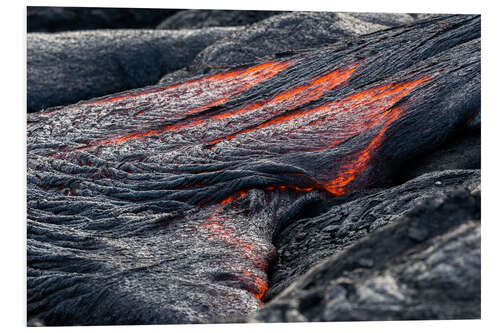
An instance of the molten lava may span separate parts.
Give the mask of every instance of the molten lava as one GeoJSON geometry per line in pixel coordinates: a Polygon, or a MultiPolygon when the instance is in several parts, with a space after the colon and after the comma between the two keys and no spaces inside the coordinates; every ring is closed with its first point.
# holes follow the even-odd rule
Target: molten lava
{"type": "Polygon", "coordinates": [[[284,109],[288,110],[296,107],[318,98],[326,92],[343,83],[350,77],[355,70],[355,66],[353,65],[344,69],[335,70],[327,74],[321,76],[308,83],[280,93],[268,100],[262,100],[239,109],[231,110],[212,116],[211,119],[221,119],[260,108],[265,107],[270,113],[270,115],[278,113],[284,109]]]}
{"type": "MultiPolygon", "coordinates": [[[[101,144],[113,144],[152,135],[158,135],[167,131],[172,131],[202,125],[209,120],[219,120],[258,109],[266,113],[268,117],[296,107],[318,98],[326,92],[346,82],[355,70],[355,65],[351,65],[344,68],[335,70],[319,77],[310,82],[280,93],[270,99],[265,99],[235,110],[228,110],[211,115],[202,115],[196,116],[196,114],[209,108],[226,102],[233,96],[273,76],[290,65],[290,61],[282,63],[274,62],[252,67],[245,71],[240,70],[208,77],[203,80],[221,82],[231,79],[230,89],[225,88],[225,97],[210,102],[190,109],[183,114],[187,117],[175,123],[162,126],[156,129],[134,132],[123,136],[97,142],[94,146],[101,144]],[[238,85],[238,79],[245,83],[238,85]]],[[[211,86],[206,89],[221,89],[221,86],[211,86]]],[[[222,140],[218,139],[208,143],[212,144],[222,140]]],[[[176,88],[172,86],[165,89],[176,88]]],[[[129,95],[133,97],[140,95],[129,95]]]]}
{"type": "Polygon", "coordinates": [[[316,114],[321,117],[308,123],[307,126],[319,125],[321,122],[330,123],[343,123],[348,128],[339,128],[335,133],[338,139],[330,144],[317,149],[299,149],[302,151],[311,151],[334,147],[335,145],[349,137],[356,135],[366,130],[379,121],[384,115],[383,110],[389,108],[419,85],[429,79],[427,77],[408,82],[396,84],[388,84],[362,91],[349,96],[338,101],[333,102],[314,108],[281,114],[265,121],[253,127],[246,128],[230,135],[210,141],[209,145],[224,140],[230,140],[238,136],[274,125],[278,125],[292,121],[292,120],[316,114]],[[342,119],[348,118],[350,123],[342,119]]]}
{"type": "Polygon", "coordinates": [[[258,83],[266,80],[273,76],[278,72],[288,67],[292,63],[288,62],[268,62],[245,69],[240,69],[224,73],[220,73],[197,79],[189,80],[184,82],[161,88],[156,88],[135,93],[126,94],[119,96],[105,98],[89,101],[88,104],[97,104],[120,101],[126,99],[153,94],[170,90],[184,91],[199,88],[218,88],[231,81],[232,87],[227,93],[227,97],[220,100],[219,104],[224,102],[227,98],[239,93],[258,83]]]}
{"type": "Polygon", "coordinates": [[[245,197],[248,191],[244,190],[242,190],[228,197],[220,202],[220,204],[224,205],[231,202],[239,199],[245,197]]]}
{"type": "MultiPolygon", "coordinates": [[[[152,89],[141,92],[96,100],[86,103],[92,105],[113,102],[119,106],[125,106],[129,103],[137,103],[139,97],[144,103],[144,108],[133,115],[138,119],[133,122],[141,122],[158,116],[157,108],[161,108],[166,115],[165,119],[170,122],[173,117],[173,123],[165,125],[156,124],[145,130],[134,131],[127,134],[99,140],[85,146],[74,149],[75,150],[94,148],[102,144],[112,144],[121,143],[131,139],[136,139],[152,135],[158,135],[167,131],[177,130],[201,125],[206,121],[214,118],[199,113],[215,106],[220,105],[251,87],[269,79],[293,64],[292,60],[281,62],[277,61],[264,63],[245,69],[240,69],[192,80],[166,87],[152,89]]],[[[105,109],[100,108],[92,111],[98,114],[105,109]]]]}
{"type": "MultiPolygon", "coordinates": [[[[342,158],[335,174],[311,187],[302,187],[291,184],[275,185],[282,190],[309,191],[315,188],[322,188],[335,195],[341,195],[348,192],[348,185],[366,169],[370,160],[381,144],[387,127],[399,118],[403,111],[400,107],[393,107],[397,102],[428,80],[428,76],[404,82],[389,83],[356,92],[340,99],[311,108],[300,107],[347,83],[359,64],[352,64],[333,70],[318,76],[311,80],[239,108],[223,108],[207,110],[211,107],[223,104],[241,92],[270,78],[292,65],[294,60],[268,62],[245,69],[239,69],[188,81],[163,88],[98,100],[89,103],[94,104],[113,102],[124,103],[129,99],[145,98],[145,109],[135,114],[133,119],[151,124],[148,120],[155,108],[148,109],[147,104],[179,106],[165,111],[165,116],[174,118],[169,124],[157,125],[150,129],[134,131],[128,134],[97,141],[72,150],[95,148],[100,146],[121,143],[133,139],[175,131],[183,136],[192,137],[195,142],[203,142],[203,136],[216,132],[228,133],[223,136],[206,141],[206,148],[211,148],[223,140],[230,141],[238,136],[237,145],[252,144],[252,142],[266,142],[266,150],[276,149],[282,153],[309,152],[333,148],[348,139],[378,128],[377,132],[367,146],[342,158]],[[201,126],[214,129],[200,132],[201,126]],[[189,105],[182,104],[185,98],[191,101],[189,105]]],[[[227,204],[246,195],[246,191],[240,191],[221,201],[220,204],[227,204]]],[[[96,109],[97,114],[104,109],[96,109]]]]}
{"type": "MultiPolygon", "coordinates": [[[[268,186],[268,191],[273,189],[300,191],[310,191],[316,188],[325,190],[335,195],[341,195],[349,192],[348,185],[366,169],[373,155],[381,145],[387,127],[404,113],[400,106],[393,106],[399,101],[431,78],[427,76],[404,82],[389,83],[356,92],[340,99],[311,108],[300,107],[347,83],[359,64],[351,64],[320,75],[311,80],[239,108],[208,110],[212,106],[223,104],[239,93],[277,74],[293,64],[293,60],[281,62],[276,61],[193,80],[164,88],[99,100],[90,102],[94,104],[119,101],[142,96],[146,98],[147,103],[161,103],[158,105],[174,105],[185,98],[191,101],[189,105],[180,104],[179,108],[164,111],[171,116],[181,116],[179,120],[142,131],[135,131],[128,134],[97,141],[72,150],[85,149],[119,143],[152,135],[160,137],[163,133],[172,131],[186,137],[191,137],[194,143],[203,142],[204,137],[216,132],[228,133],[223,136],[206,141],[206,148],[211,148],[223,140],[230,141],[238,137],[236,145],[250,145],[256,148],[253,142],[262,142],[266,144],[263,149],[271,151],[274,149],[282,154],[301,152],[310,152],[334,148],[345,140],[379,129],[368,145],[343,157],[334,174],[315,182],[314,186],[302,187],[291,184],[268,186]],[[207,88],[211,92],[199,101],[192,96],[200,96],[207,93],[207,88]],[[205,127],[206,131],[200,130],[201,125],[205,127]]],[[[240,191],[221,201],[220,204],[227,204],[246,195],[246,191],[240,191]]],[[[150,111],[142,111],[134,116],[131,120],[141,121],[148,118],[150,111]]],[[[103,109],[95,109],[98,114],[103,109]]],[[[152,124],[149,120],[145,124],[152,124]]]]}
{"type": "Polygon", "coordinates": [[[252,267],[239,267],[239,265],[232,265],[232,269],[236,273],[230,275],[230,280],[242,282],[241,288],[246,290],[259,300],[263,297],[268,288],[267,282],[264,276],[268,268],[268,258],[263,258],[262,253],[258,246],[251,241],[244,238],[233,226],[229,225],[230,221],[225,220],[221,213],[220,207],[206,222],[201,224],[201,233],[214,241],[223,243],[242,255],[242,257],[250,261],[252,267]]]}
{"type": "MultiPolygon", "coordinates": [[[[315,108],[288,112],[277,116],[252,127],[250,127],[220,139],[213,140],[211,144],[223,139],[230,140],[236,137],[272,126],[276,127],[275,133],[280,131],[279,125],[289,123],[294,120],[314,116],[314,119],[302,126],[292,126],[292,130],[297,131],[303,127],[318,128],[316,142],[310,142],[311,146],[316,144],[316,147],[307,147],[302,146],[287,152],[302,151],[316,151],[334,147],[345,140],[371,130],[375,127],[381,127],[378,133],[365,148],[344,158],[336,175],[328,181],[322,183],[324,189],[335,195],[340,195],[348,192],[347,185],[365,170],[371,158],[380,146],[387,127],[401,116],[402,112],[401,107],[394,107],[395,103],[425,82],[431,79],[427,76],[412,81],[383,85],[358,92],[339,100],[328,103],[315,108]],[[326,128],[330,132],[321,137],[320,133],[326,128]]],[[[307,191],[313,188],[302,189],[296,186],[296,191],[307,191]]],[[[289,134],[291,131],[283,131],[282,134],[289,134]]]]}
{"type": "MultiPolygon", "coordinates": [[[[358,114],[362,117],[357,121],[353,121],[351,125],[356,126],[357,134],[367,131],[379,123],[382,127],[378,133],[365,148],[351,155],[347,156],[343,159],[340,167],[335,177],[324,184],[325,189],[331,193],[337,195],[345,194],[349,190],[345,187],[365,170],[372,156],[378,149],[383,139],[385,132],[390,124],[397,120],[403,113],[400,106],[393,107],[395,103],[408,94],[417,87],[431,78],[424,77],[419,79],[407,82],[396,84],[389,84],[376,88],[371,89],[349,96],[338,102],[333,103],[327,107],[334,109],[339,107],[342,111],[347,107],[351,110],[363,110],[358,114]]],[[[328,146],[328,148],[333,147],[347,137],[341,135],[338,139],[328,146]]],[[[355,116],[353,119],[357,120],[355,116]]]]}
{"type": "Polygon", "coordinates": [[[367,147],[352,155],[347,157],[343,160],[336,177],[324,184],[324,188],[329,192],[335,195],[341,195],[348,192],[346,186],[364,171],[368,165],[370,159],[374,152],[379,148],[388,125],[398,118],[402,113],[399,107],[395,107],[394,109],[386,111],[391,113],[390,117],[388,117],[382,128],[379,132],[372,140],[367,147]]]}

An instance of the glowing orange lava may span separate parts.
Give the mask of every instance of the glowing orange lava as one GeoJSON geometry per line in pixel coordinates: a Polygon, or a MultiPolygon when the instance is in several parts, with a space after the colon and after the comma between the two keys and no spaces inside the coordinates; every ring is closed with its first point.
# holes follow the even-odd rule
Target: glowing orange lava
{"type": "MultiPolygon", "coordinates": [[[[212,141],[214,143],[223,139],[229,140],[239,135],[255,131],[273,125],[285,123],[291,120],[314,114],[321,114],[319,118],[307,124],[307,126],[322,126],[327,129],[333,124],[340,124],[335,128],[333,138],[328,141],[319,140],[320,146],[315,148],[303,147],[298,148],[297,151],[314,151],[332,148],[347,139],[370,130],[375,126],[381,126],[380,130],[365,148],[346,157],[342,161],[336,175],[331,179],[319,185],[334,195],[341,195],[348,192],[347,185],[351,182],[365,170],[371,158],[381,145],[387,127],[402,115],[402,108],[393,106],[400,100],[422,84],[431,78],[427,76],[406,82],[390,83],[368,89],[352,94],[340,100],[331,102],[314,108],[283,114],[266,121],[256,126],[245,129],[229,136],[212,141]]],[[[277,188],[281,190],[310,191],[316,187],[305,188],[283,186],[269,186],[265,190],[273,190],[277,188]]]]}
{"type": "Polygon", "coordinates": [[[308,192],[313,190],[314,189],[321,188],[319,187],[313,187],[303,188],[295,186],[292,186],[280,185],[278,186],[269,186],[264,188],[264,189],[269,191],[273,191],[276,189],[278,189],[283,192],[287,190],[291,190],[299,192],[308,192]]]}
{"type": "Polygon", "coordinates": [[[325,75],[319,77],[306,84],[302,85],[280,93],[269,100],[263,100],[236,110],[229,110],[220,114],[214,115],[211,119],[223,119],[238,114],[246,112],[262,107],[274,108],[274,114],[283,110],[279,107],[282,105],[275,105],[281,102],[287,102],[283,106],[289,109],[293,108],[318,98],[326,92],[343,83],[350,77],[355,70],[354,64],[344,69],[335,70],[325,75]]]}
{"type": "Polygon", "coordinates": [[[224,205],[238,199],[242,198],[246,195],[248,191],[244,190],[240,191],[239,191],[232,195],[221,201],[220,204],[224,205]]]}
{"type": "Polygon", "coordinates": [[[265,279],[256,275],[251,273],[251,272],[246,269],[242,270],[243,275],[249,277],[251,286],[252,284],[253,290],[249,291],[253,296],[260,300],[261,300],[265,293],[268,289],[268,285],[265,279]]]}
{"type": "MultiPolygon", "coordinates": [[[[269,265],[267,261],[260,257],[261,252],[257,246],[246,240],[243,237],[234,227],[224,224],[221,216],[219,216],[220,208],[206,222],[201,224],[201,226],[204,230],[203,234],[207,234],[209,238],[223,242],[236,250],[252,262],[252,266],[263,274],[267,271],[269,265]]],[[[260,300],[268,289],[268,287],[266,279],[258,274],[253,272],[246,268],[241,268],[240,273],[241,271],[242,276],[233,278],[245,283],[245,289],[255,297],[260,300]]]]}
{"type": "Polygon", "coordinates": [[[399,107],[395,107],[395,108],[386,112],[390,112],[390,116],[386,121],[383,128],[379,132],[372,140],[367,147],[363,149],[351,156],[344,158],[338,173],[336,177],[324,184],[325,189],[331,193],[337,195],[341,195],[349,192],[345,187],[365,170],[371,157],[375,151],[379,148],[388,125],[401,116],[401,111],[399,107]]]}
{"type": "MultiPolygon", "coordinates": [[[[308,83],[280,93],[269,100],[263,100],[236,110],[230,110],[212,117],[212,119],[221,119],[238,114],[248,112],[260,108],[264,108],[268,117],[279,113],[285,110],[289,110],[316,99],[326,92],[335,88],[346,82],[355,70],[356,65],[353,64],[342,69],[338,69],[317,78],[308,83]]],[[[236,136],[245,133],[259,129],[267,126],[279,117],[277,117],[250,129],[246,129],[225,137],[212,140],[206,143],[212,146],[223,139],[230,140],[236,136]]]]}
{"type": "Polygon", "coordinates": [[[292,61],[285,62],[269,62],[254,66],[247,69],[241,69],[230,72],[212,75],[204,78],[189,81],[179,84],[160,89],[156,89],[148,91],[89,102],[90,104],[94,104],[120,100],[128,98],[151,94],[180,87],[190,89],[190,85],[202,86],[204,90],[217,89],[223,89],[225,96],[197,106],[182,113],[186,116],[195,115],[181,120],[175,123],[148,130],[138,131],[122,136],[108,139],[97,142],[88,147],[94,147],[103,144],[114,144],[124,142],[131,139],[136,139],[169,131],[201,125],[204,121],[215,118],[215,116],[203,116],[197,117],[196,114],[207,109],[224,103],[232,97],[253,86],[270,78],[291,65],[292,61]]]}
{"type": "MultiPolygon", "coordinates": [[[[143,132],[138,132],[101,142],[103,144],[111,144],[123,142],[131,139],[143,137],[151,135],[157,135],[166,131],[170,131],[199,125],[208,120],[222,119],[264,107],[271,117],[274,113],[278,113],[285,109],[290,109],[316,99],[326,92],[343,83],[351,76],[355,69],[355,65],[351,65],[343,69],[335,70],[325,75],[319,77],[307,84],[299,86],[283,92],[268,100],[263,100],[236,110],[229,110],[221,113],[200,118],[189,118],[175,124],[163,126],[162,128],[143,132]]],[[[269,71],[257,79],[251,79],[252,85],[256,84],[265,79],[266,79],[289,66],[289,62],[283,64],[275,63],[271,66],[266,63],[238,74],[243,75],[253,73],[260,69],[265,68],[269,71]]],[[[228,98],[223,98],[189,111],[185,114],[192,114],[222,103],[228,100],[228,98]]],[[[222,140],[218,139],[208,143],[212,144],[222,140]]]]}
{"type": "MultiPolygon", "coordinates": [[[[421,84],[429,80],[428,76],[423,78],[407,82],[395,84],[388,84],[354,94],[343,99],[328,106],[334,108],[338,107],[343,108],[348,107],[351,111],[364,106],[363,116],[360,120],[364,123],[363,127],[357,120],[351,123],[358,128],[364,127],[363,131],[358,130],[357,133],[363,132],[371,128],[381,122],[382,128],[378,133],[365,148],[351,155],[344,158],[337,174],[334,178],[323,184],[326,190],[335,195],[341,195],[348,192],[347,185],[351,182],[365,170],[373,154],[377,151],[381,144],[385,133],[389,125],[399,118],[402,114],[401,108],[397,106],[393,107],[394,104],[421,84]]],[[[346,138],[342,136],[338,139],[327,147],[331,148],[346,138]]]]}
{"type": "MultiPolygon", "coordinates": [[[[204,114],[200,112],[226,102],[235,95],[275,75],[293,64],[293,60],[281,62],[276,61],[265,63],[248,68],[209,76],[204,78],[193,80],[163,88],[97,100],[88,103],[93,104],[119,101],[129,98],[146,95],[152,95],[146,99],[150,102],[152,98],[169,99],[169,94],[165,95],[164,91],[171,91],[177,99],[187,94],[196,100],[195,96],[202,91],[213,91],[218,92],[204,97],[206,102],[183,111],[167,111],[173,115],[184,116],[184,118],[167,125],[159,126],[145,130],[135,131],[128,134],[101,140],[77,149],[85,149],[97,147],[102,144],[107,145],[121,143],[133,139],[137,139],[153,135],[159,135],[165,132],[178,130],[203,125],[206,121],[218,120],[259,109],[260,113],[266,113],[266,119],[285,110],[291,109],[318,98],[326,92],[346,83],[349,78],[355,70],[357,64],[353,64],[331,71],[316,78],[309,82],[282,92],[269,99],[263,99],[239,109],[227,110],[213,114],[204,114]]],[[[142,110],[133,116],[143,115],[146,110],[142,110]]],[[[225,138],[229,139],[244,132],[240,132],[225,138]]],[[[224,138],[220,138],[209,143],[214,144],[224,138]]]]}
{"type": "MultiPolygon", "coordinates": [[[[367,146],[343,158],[335,174],[330,177],[326,174],[323,180],[311,187],[302,187],[291,185],[277,185],[266,188],[272,190],[310,191],[318,188],[322,188],[335,195],[345,194],[348,190],[348,185],[366,169],[370,160],[381,144],[388,126],[399,118],[404,111],[395,104],[415,89],[431,78],[427,76],[403,82],[389,83],[359,91],[343,98],[311,108],[296,109],[302,105],[317,99],[327,92],[346,84],[359,64],[351,64],[323,74],[307,82],[245,106],[233,109],[219,109],[207,112],[200,112],[209,108],[229,101],[234,95],[270,78],[292,65],[294,60],[267,62],[244,69],[239,69],[189,81],[163,88],[93,101],[92,104],[117,101],[146,94],[163,99],[175,98],[182,100],[185,92],[194,99],[175,112],[182,117],[172,123],[98,141],[77,149],[85,149],[103,144],[108,145],[163,133],[207,124],[211,121],[216,121],[211,126],[228,134],[207,142],[209,149],[222,140],[230,140],[240,135],[240,142],[266,142],[269,148],[273,143],[279,148],[284,147],[280,152],[309,152],[333,148],[348,139],[370,131],[375,128],[379,129],[367,146]],[[289,134],[301,136],[305,127],[311,138],[305,145],[298,140],[287,147],[283,146],[294,139],[289,134]],[[239,130],[227,125],[226,118],[235,124],[244,124],[249,120],[253,125],[239,130]],[[175,90],[175,94],[157,96],[156,93],[175,90]],[[199,94],[214,88],[215,93],[204,96],[199,94]],[[270,126],[271,130],[259,131],[270,126]],[[198,101],[194,96],[203,96],[198,101]],[[260,123],[255,124],[255,120],[259,119],[260,123]]],[[[230,203],[246,195],[246,191],[240,191],[219,202],[223,205],[230,203]]]]}
{"type": "MultiPolygon", "coordinates": [[[[344,115],[348,112],[353,114],[352,123],[347,125],[356,132],[356,127],[364,129],[371,126],[379,121],[381,112],[390,107],[420,84],[429,79],[425,77],[413,81],[395,84],[386,84],[379,87],[366,90],[353,94],[343,99],[325,104],[315,108],[297,111],[284,114],[272,118],[253,127],[250,127],[232,134],[228,136],[210,141],[209,144],[214,144],[222,140],[230,140],[235,137],[240,135],[258,130],[273,125],[278,125],[311,114],[322,112],[326,112],[327,116],[322,119],[328,122],[333,121],[327,117],[344,115]],[[358,112],[361,107],[363,110],[358,112]]],[[[339,136],[338,140],[329,145],[316,149],[303,149],[303,151],[311,151],[334,147],[338,143],[346,139],[344,136],[339,136]]],[[[318,125],[322,120],[312,121],[309,125],[318,125]]]]}
{"type": "Polygon", "coordinates": [[[251,86],[268,79],[281,70],[288,67],[291,63],[289,62],[280,62],[274,61],[261,64],[245,69],[238,69],[230,72],[220,73],[197,79],[190,80],[180,83],[165,87],[152,89],[113,97],[103,98],[87,102],[87,104],[98,104],[110,102],[114,102],[130,98],[152,94],[177,88],[189,88],[192,84],[207,83],[213,83],[219,81],[231,80],[238,79],[243,81],[250,80],[250,83],[244,82],[244,86],[236,91],[240,92],[251,86]]]}

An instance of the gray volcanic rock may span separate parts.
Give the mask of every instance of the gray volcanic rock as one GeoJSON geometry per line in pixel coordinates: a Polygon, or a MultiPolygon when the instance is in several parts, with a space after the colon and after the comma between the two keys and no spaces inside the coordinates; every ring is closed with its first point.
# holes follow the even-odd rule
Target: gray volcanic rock
{"type": "Polygon", "coordinates": [[[28,315],[29,325],[39,324],[52,326],[63,325],[205,323],[226,320],[257,311],[260,302],[257,297],[266,290],[265,271],[274,251],[269,238],[273,227],[270,223],[276,200],[269,204],[263,191],[255,190],[248,194],[243,205],[238,204],[240,214],[234,214],[229,207],[217,205],[204,209],[177,200],[144,200],[132,201],[107,198],[97,194],[69,198],[61,195],[44,198],[29,190],[28,237],[28,315]]]}
{"type": "Polygon", "coordinates": [[[151,29],[167,17],[179,11],[175,9],[108,8],[76,7],[45,7],[27,6],[27,32],[58,32],[76,30],[109,29],[136,29],[140,28],[151,29]]]}
{"type": "Polygon", "coordinates": [[[226,28],[208,28],[201,30],[182,30],[176,31],[154,30],[104,30],[60,33],[56,34],[29,33],[27,37],[27,87],[28,111],[35,111],[52,106],[65,105],[87,99],[134,88],[143,87],[155,83],[165,74],[188,65],[203,48],[233,32],[240,30],[240,28],[230,27],[226,28]]]}
{"type": "MultiPolygon", "coordinates": [[[[311,209],[317,199],[312,195],[303,198],[287,211],[282,212],[282,217],[278,217],[279,230],[274,243],[277,248],[277,260],[269,274],[270,288],[266,295],[265,299],[271,299],[276,296],[319,261],[341,251],[382,227],[397,221],[409,211],[420,205],[422,200],[429,199],[440,202],[456,191],[457,186],[464,188],[469,192],[476,188],[480,183],[480,172],[476,170],[450,170],[442,172],[429,173],[398,186],[378,192],[374,189],[372,194],[356,193],[339,198],[329,203],[323,202],[322,206],[331,205],[330,209],[323,213],[312,218],[301,218],[302,211],[311,209]]],[[[429,213],[427,217],[433,223],[441,223],[443,210],[439,208],[439,213],[435,216],[429,213]]]]}
{"type": "MultiPolygon", "coordinates": [[[[301,49],[322,47],[328,44],[349,40],[353,37],[393,27],[414,23],[417,19],[409,14],[367,13],[304,12],[303,12],[291,12],[273,16],[254,24],[246,29],[235,33],[213,44],[200,53],[189,67],[165,76],[160,82],[169,83],[188,78],[194,75],[205,74],[244,63],[250,63],[276,53],[284,53],[301,49]]],[[[438,14],[426,18],[439,18],[438,14]]]]}
{"type": "MultiPolygon", "coordinates": [[[[454,189],[449,185],[456,182],[461,171],[426,175],[399,188],[392,189],[337,207],[316,220],[295,222],[295,226],[307,231],[306,240],[301,240],[302,244],[309,243],[309,256],[316,260],[324,256],[326,246],[320,251],[317,242],[325,244],[325,237],[330,238],[329,232],[338,235],[330,242],[338,244],[328,251],[332,254],[304,274],[297,274],[294,282],[289,285],[284,284],[285,290],[248,320],[252,322],[387,320],[430,319],[461,319],[480,318],[481,298],[480,220],[480,190],[471,190],[479,181],[478,172],[470,173],[465,184],[454,189]],[[448,183],[443,190],[432,191],[428,183],[434,181],[444,181],[443,176],[448,183]],[[339,221],[334,217],[341,212],[349,214],[347,218],[339,221]],[[370,203],[380,208],[368,208],[370,203]],[[369,236],[361,236],[363,232],[368,231],[369,236]],[[366,209],[357,208],[356,202],[366,209]],[[419,191],[414,188],[418,185],[422,186],[419,191]],[[401,200],[402,192],[407,199],[401,200]],[[379,228],[390,220],[389,225],[379,228]],[[313,222],[321,222],[317,227],[313,222]]],[[[295,264],[309,257],[303,251],[290,255],[295,264]]],[[[279,246],[289,252],[293,248],[279,246]]],[[[290,261],[288,268],[294,267],[290,261]]]]}
{"type": "Polygon", "coordinates": [[[481,135],[480,128],[475,128],[462,131],[453,136],[442,145],[431,151],[424,152],[411,160],[402,163],[395,175],[395,182],[399,184],[429,172],[436,171],[440,171],[454,169],[481,169],[481,135]]]}
{"type": "Polygon", "coordinates": [[[441,14],[423,13],[410,13],[409,15],[413,17],[416,21],[421,20],[426,20],[433,19],[446,14],[441,14]]]}
{"type": "MultiPolygon", "coordinates": [[[[393,27],[415,23],[414,22],[418,19],[414,17],[409,14],[399,13],[349,13],[350,15],[363,21],[385,26],[389,27],[393,27]]],[[[423,18],[418,18],[419,19],[423,18]]]]}
{"type": "Polygon", "coordinates": [[[204,74],[246,63],[252,63],[272,54],[290,51],[296,51],[300,49],[320,47],[356,36],[369,33],[390,27],[359,19],[348,13],[318,12],[292,12],[273,16],[250,26],[223,39],[206,48],[200,53],[189,67],[176,73],[166,75],[160,82],[165,83],[187,78],[194,75],[204,74]]]}
{"type": "Polygon", "coordinates": [[[263,11],[241,10],[182,10],[167,18],[157,26],[157,29],[197,29],[216,26],[243,26],[255,23],[271,16],[285,13],[282,11],[263,11]]]}

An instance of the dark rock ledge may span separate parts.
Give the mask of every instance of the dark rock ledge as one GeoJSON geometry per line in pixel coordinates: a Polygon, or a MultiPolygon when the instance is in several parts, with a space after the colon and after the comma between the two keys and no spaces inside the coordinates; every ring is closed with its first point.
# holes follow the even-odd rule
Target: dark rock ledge
{"type": "MultiPolygon", "coordinates": [[[[302,275],[296,275],[296,280],[247,321],[254,322],[337,321],[366,320],[452,319],[465,319],[480,318],[481,303],[480,218],[480,200],[479,171],[470,171],[467,181],[462,185],[446,185],[453,173],[457,175],[464,172],[457,171],[426,175],[395,189],[391,189],[333,208],[334,212],[348,212],[349,216],[338,222],[332,212],[324,214],[323,219],[328,218],[330,223],[316,237],[321,238],[332,232],[338,235],[336,242],[344,242],[348,246],[329,256],[302,275]],[[402,202],[402,189],[406,188],[406,195],[411,195],[411,187],[431,181],[444,188],[431,195],[428,189],[421,189],[417,199],[400,216],[395,216],[389,224],[371,232],[357,241],[348,241],[373,228],[389,215],[378,219],[374,224],[352,223],[352,217],[357,214],[356,208],[379,202],[378,207],[365,210],[363,216],[368,217],[379,214],[382,206],[388,210],[402,202]]],[[[315,220],[321,224],[314,229],[325,226],[320,217],[315,220]]],[[[294,254],[297,262],[305,257],[294,254]]],[[[300,225],[306,227],[306,221],[302,221],[300,225]]]]}

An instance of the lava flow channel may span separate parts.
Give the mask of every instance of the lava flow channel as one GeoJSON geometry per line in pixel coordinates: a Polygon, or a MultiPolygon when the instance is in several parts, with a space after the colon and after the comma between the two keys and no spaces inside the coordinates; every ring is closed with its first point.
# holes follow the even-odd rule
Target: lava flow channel
{"type": "MultiPolygon", "coordinates": [[[[327,171],[318,176],[318,170],[312,170],[316,180],[313,187],[298,187],[291,184],[278,184],[264,188],[271,190],[280,187],[298,191],[310,191],[315,188],[325,190],[335,195],[341,195],[348,192],[350,183],[366,169],[372,157],[381,145],[387,127],[399,118],[403,112],[401,107],[393,107],[396,103],[415,89],[430,80],[429,76],[397,83],[388,83],[354,93],[343,98],[309,109],[295,108],[318,98],[325,93],[345,83],[356,69],[354,64],[317,77],[309,82],[280,93],[269,99],[264,99],[241,108],[224,110],[220,112],[201,117],[193,117],[181,122],[165,126],[161,129],[134,133],[100,142],[96,145],[119,143],[153,134],[195,127],[200,124],[214,126],[223,131],[230,131],[232,126],[220,126],[217,122],[240,116],[233,122],[240,126],[251,118],[255,121],[259,116],[268,118],[257,124],[207,142],[207,148],[211,148],[221,140],[230,141],[238,137],[238,145],[256,147],[255,142],[265,142],[264,150],[270,151],[274,149],[288,153],[311,152],[334,148],[348,139],[378,129],[377,133],[367,145],[344,156],[333,171],[327,171]]],[[[196,138],[200,131],[188,132],[182,134],[196,138]]],[[[238,194],[224,198],[223,203],[231,202],[234,197],[238,198],[238,194]]],[[[244,196],[242,191],[239,195],[244,196]]]]}
{"type": "Polygon", "coordinates": [[[394,105],[400,100],[422,84],[430,80],[429,75],[418,79],[396,83],[389,83],[355,93],[339,100],[328,103],[315,108],[286,112],[252,127],[234,133],[228,136],[210,141],[212,145],[223,140],[229,141],[237,137],[240,145],[250,144],[254,142],[266,142],[266,149],[272,149],[272,145],[280,147],[296,142],[295,146],[286,152],[310,152],[333,148],[348,139],[379,127],[378,133],[366,147],[343,158],[336,174],[327,180],[320,181],[324,189],[333,194],[338,195],[345,194],[348,190],[346,186],[365,170],[371,158],[382,142],[387,127],[403,114],[401,107],[394,105]]]}
{"type": "MultiPolygon", "coordinates": [[[[232,96],[242,91],[241,88],[233,88],[228,92],[226,88],[219,86],[209,87],[206,89],[223,90],[225,96],[202,106],[198,106],[190,109],[184,112],[185,118],[173,123],[152,129],[133,132],[125,135],[98,141],[91,146],[96,146],[102,144],[112,144],[121,143],[131,139],[137,139],[148,136],[155,135],[160,135],[164,133],[199,126],[207,126],[211,122],[217,125],[219,120],[230,118],[234,120],[237,115],[244,114],[248,117],[258,117],[264,115],[267,117],[271,117],[285,110],[289,110],[316,99],[325,93],[345,83],[355,70],[356,65],[354,64],[327,73],[319,76],[307,83],[292,88],[279,93],[270,99],[262,99],[256,102],[237,109],[230,109],[212,114],[207,114],[195,115],[199,112],[228,101],[232,96]]],[[[246,82],[243,86],[247,89],[250,85],[254,85],[266,79],[289,66],[290,62],[286,62],[282,64],[278,63],[273,63],[263,68],[269,69],[267,73],[257,79],[247,76],[254,75],[254,71],[259,71],[251,69],[242,72],[238,71],[230,73],[226,73],[222,76],[224,80],[228,80],[232,77],[237,80],[240,76],[246,78],[246,82]]],[[[231,82],[231,86],[238,86],[236,82],[231,82]]],[[[212,145],[221,139],[210,142],[212,145]]],[[[186,95],[186,99],[192,97],[186,95]]],[[[244,120],[240,123],[244,124],[244,120]]]]}
{"type": "MultiPolygon", "coordinates": [[[[103,98],[62,108],[49,109],[41,114],[52,119],[59,117],[64,119],[64,124],[54,121],[49,132],[36,131],[36,136],[49,136],[53,137],[78,136],[84,144],[75,146],[64,149],[65,154],[70,151],[94,148],[103,144],[110,144],[123,142],[133,138],[139,138],[157,133],[158,128],[161,132],[162,123],[198,123],[197,114],[210,108],[222,104],[248,89],[271,78],[293,64],[293,60],[268,62],[257,65],[195,79],[165,87],[147,89],[111,97],[103,98]]],[[[177,126],[165,127],[175,129],[177,126]]]]}
{"type": "MultiPolygon", "coordinates": [[[[288,112],[284,112],[255,126],[249,127],[222,138],[217,138],[207,143],[212,144],[225,140],[229,141],[236,137],[270,127],[274,127],[270,134],[275,137],[282,133],[281,129],[285,129],[284,134],[288,134],[292,130],[296,132],[306,127],[312,128],[316,126],[315,130],[325,130],[319,126],[324,125],[335,138],[326,144],[321,135],[317,135],[317,141],[321,143],[319,148],[302,147],[297,151],[311,151],[334,147],[338,143],[367,130],[386,116],[385,111],[418,86],[430,78],[425,77],[411,81],[384,85],[359,92],[346,97],[340,100],[325,104],[315,108],[288,112]],[[302,120],[302,124],[292,122],[296,120],[302,120]],[[290,127],[289,131],[286,126],[290,127]]],[[[244,141],[243,137],[240,142],[244,141]]]]}
{"type": "MultiPolygon", "coordinates": [[[[370,160],[381,145],[385,133],[389,125],[398,119],[403,113],[402,106],[394,106],[395,103],[419,86],[431,78],[427,76],[413,81],[391,85],[386,85],[350,96],[338,103],[337,106],[344,108],[347,106],[350,110],[359,110],[360,106],[360,102],[365,104],[361,110],[367,110],[359,113],[360,118],[352,117],[354,121],[348,123],[359,131],[355,135],[365,132],[375,126],[382,126],[379,131],[366,147],[354,153],[344,157],[335,177],[324,183],[325,189],[331,193],[337,195],[345,194],[348,190],[347,186],[366,169],[370,160]]],[[[341,136],[327,147],[333,147],[347,138],[343,136],[341,136]]]]}

